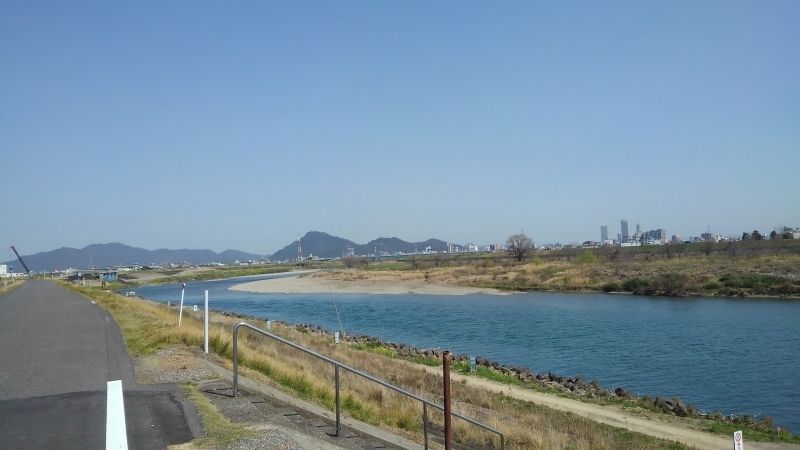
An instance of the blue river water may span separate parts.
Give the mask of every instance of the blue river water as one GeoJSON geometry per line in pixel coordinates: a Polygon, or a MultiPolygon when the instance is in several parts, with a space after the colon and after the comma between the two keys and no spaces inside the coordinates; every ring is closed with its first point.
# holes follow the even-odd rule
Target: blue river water
{"type": "MultiPolygon", "coordinates": [[[[522,293],[505,296],[481,295],[387,295],[337,294],[335,298],[345,330],[424,348],[438,348],[481,356],[509,365],[523,365],[537,372],[551,371],[564,376],[580,375],[600,382],[606,388],[622,387],[640,395],[679,397],[705,411],[773,417],[776,424],[800,433],[800,301],[773,299],[668,298],[626,295],[557,293],[522,293]]],[[[227,290],[231,286],[257,278],[192,282],[186,289],[186,304],[202,306],[203,290],[209,290],[210,308],[294,323],[316,324],[330,330],[339,329],[331,294],[258,294],[227,290]]],[[[140,287],[136,294],[156,301],[176,303],[180,298],[180,284],[140,287]]]]}

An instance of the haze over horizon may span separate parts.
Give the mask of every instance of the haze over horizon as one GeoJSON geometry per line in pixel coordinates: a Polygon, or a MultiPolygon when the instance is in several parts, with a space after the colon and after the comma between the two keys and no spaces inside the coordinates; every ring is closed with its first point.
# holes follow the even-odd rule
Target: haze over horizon
{"type": "Polygon", "coordinates": [[[432,237],[462,243],[499,243],[522,229],[538,243],[598,240],[602,224],[616,237],[620,219],[687,238],[707,230],[726,235],[800,224],[800,3],[716,2],[537,4],[318,2],[223,4],[188,2],[113,4],[102,2],[6,2],[0,21],[0,161],[3,199],[0,238],[26,254],[114,241],[144,248],[202,248],[270,254],[311,229],[363,243],[384,235],[418,242],[432,237]]]}

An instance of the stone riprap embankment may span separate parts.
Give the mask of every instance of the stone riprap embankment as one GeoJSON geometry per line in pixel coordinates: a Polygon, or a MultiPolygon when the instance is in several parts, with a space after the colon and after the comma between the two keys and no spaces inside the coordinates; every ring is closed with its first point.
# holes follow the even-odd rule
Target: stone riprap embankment
{"type": "MultiPolygon", "coordinates": [[[[595,380],[588,381],[582,376],[566,377],[550,372],[537,373],[527,367],[509,366],[477,355],[476,364],[494,372],[519,381],[522,385],[539,386],[563,395],[591,399],[622,400],[639,405],[648,409],[677,416],[711,420],[746,426],[765,431],[776,431],[781,429],[775,427],[772,418],[766,416],[757,418],[749,415],[724,414],[720,412],[704,412],[692,405],[688,405],[679,398],[666,398],[635,395],[623,388],[605,389],[595,380]]],[[[424,349],[402,343],[389,342],[373,336],[353,334],[344,334],[343,341],[375,348],[386,348],[394,351],[398,357],[413,360],[424,358],[441,361],[443,351],[439,349],[424,349]]],[[[291,324],[280,321],[273,322],[294,328],[302,332],[328,336],[333,339],[333,332],[313,324],[291,324]]],[[[470,354],[451,354],[452,362],[470,364],[470,354]]],[[[215,311],[227,316],[256,320],[266,320],[263,318],[244,316],[223,311],[215,311]]]]}

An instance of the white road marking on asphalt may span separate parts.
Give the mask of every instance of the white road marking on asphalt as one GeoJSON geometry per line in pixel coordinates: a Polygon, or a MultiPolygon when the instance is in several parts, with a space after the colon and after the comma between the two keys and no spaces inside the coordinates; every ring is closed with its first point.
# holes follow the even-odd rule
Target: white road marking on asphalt
{"type": "Polygon", "coordinates": [[[122,384],[121,379],[107,382],[107,410],[106,433],[106,449],[118,449],[127,450],[127,440],[123,393],[122,384]]]}
{"type": "Polygon", "coordinates": [[[110,318],[107,316],[106,315],[105,320],[106,322],[110,322],[110,318]]]}

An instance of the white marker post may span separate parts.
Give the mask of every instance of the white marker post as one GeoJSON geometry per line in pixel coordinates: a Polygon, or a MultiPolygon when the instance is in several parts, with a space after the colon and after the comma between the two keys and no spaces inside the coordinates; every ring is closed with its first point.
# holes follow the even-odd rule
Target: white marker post
{"type": "Polygon", "coordinates": [[[743,439],[743,434],[741,430],[734,432],[733,436],[734,440],[734,450],[744,450],[743,439]]]}
{"type": "Polygon", "coordinates": [[[209,345],[208,326],[209,322],[208,303],[208,290],[205,290],[205,302],[204,311],[205,309],[204,318],[204,349],[206,354],[210,353],[209,352],[209,345]]]}
{"type": "Polygon", "coordinates": [[[184,296],[186,284],[182,282],[181,298],[180,302],[179,315],[178,325],[180,328],[181,324],[182,318],[182,313],[184,302],[184,296]]]}

